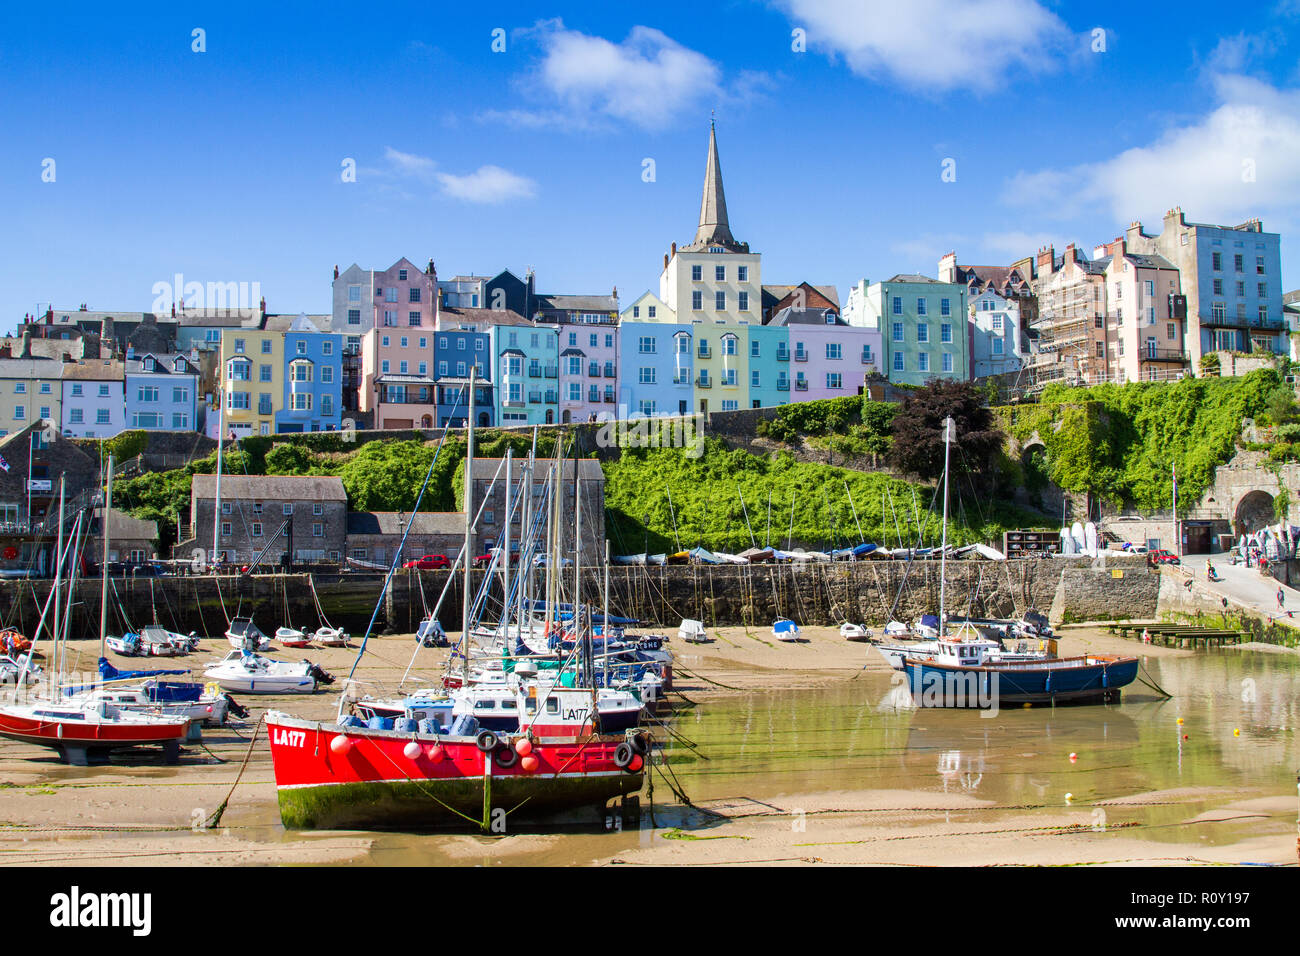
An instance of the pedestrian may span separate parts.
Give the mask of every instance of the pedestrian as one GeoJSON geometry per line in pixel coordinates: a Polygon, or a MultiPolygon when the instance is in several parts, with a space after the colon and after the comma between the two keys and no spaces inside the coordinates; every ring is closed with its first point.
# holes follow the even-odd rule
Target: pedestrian
{"type": "Polygon", "coordinates": [[[1279,587],[1277,594],[1277,600],[1279,611],[1282,611],[1284,608],[1285,596],[1283,588],[1279,587]]]}

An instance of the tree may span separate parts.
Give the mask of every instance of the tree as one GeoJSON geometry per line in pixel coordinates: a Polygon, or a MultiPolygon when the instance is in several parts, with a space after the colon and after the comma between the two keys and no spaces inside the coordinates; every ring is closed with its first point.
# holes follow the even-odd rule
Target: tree
{"type": "Polygon", "coordinates": [[[904,399],[892,423],[893,439],[890,449],[890,463],[901,472],[933,480],[942,475],[944,460],[943,419],[951,415],[956,426],[951,457],[952,474],[988,474],[994,463],[994,457],[1003,444],[1003,436],[983,394],[970,382],[933,380],[904,399]]]}
{"type": "MultiPolygon", "coordinates": [[[[434,449],[415,441],[369,442],[341,468],[339,475],[347,492],[351,509],[361,511],[414,511],[417,498],[434,454],[434,449]]],[[[427,494],[420,504],[422,510],[434,510],[433,495],[427,494]]]]}
{"type": "Polygon", "coordinates": [[[1266,409],[1269,419],[1276,425],[1285,425],[1295,420],[1298,412],[1294,390],[1289,386],[1284,384],[1278,386],[1268,393],[1266,400],[1266,409]]]}

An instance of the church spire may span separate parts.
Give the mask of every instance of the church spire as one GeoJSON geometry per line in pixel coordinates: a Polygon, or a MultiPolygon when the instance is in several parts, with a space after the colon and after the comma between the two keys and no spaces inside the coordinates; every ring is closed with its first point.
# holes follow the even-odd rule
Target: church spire
{"type": "Polygon", "coordinates": [[[747,251],[742,244],[737,242],[730,231],[714,125],[711,119],[709,146],[699,222],[694,241],[686,249],[693,251],[699,251],[707,248],[721,246],[732,252],[747,251]]]}

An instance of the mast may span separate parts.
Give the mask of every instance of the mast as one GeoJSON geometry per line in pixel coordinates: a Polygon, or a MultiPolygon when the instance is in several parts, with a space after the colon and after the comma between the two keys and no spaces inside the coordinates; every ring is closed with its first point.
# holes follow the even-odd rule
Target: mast
{"type": "Polygon", "coordinates": [[[956,426],[951,416],[944,418],[945,461],[943,479],[943,518],[941,556],[941,570],[939,612],[939,633],[941,637],[944,633],[945,619],[944,612],[947,527],[948,517],[949,481],[949,463],[950,445],[956,426]]]}
{"type": "Polygon", "coordinates": [[[220,559],[219,533],[221,508],[221,481],[223,469],[224,425],[224,412],[225,400],[224,387],[219,394],[219,415],[216,486],[213,525],[213,543],[212,562],[214,570],[220,559]]]}
{"type": "Polygon", "coordinates": [[[107,487],[102,530],[101,555],[101,603],[100,626],[101,656],[106,656],[108,578],[108,560],[110,536],[110,517],[111,513],[114,464],[114,457],[110,452],[107,462],[107,487]]]}
{"type": "Polygon", "coordinates": [[[846,492],[851,508],[859,536],[860,543],[865,543],[865,539],[855,506],[852,498],[851,491],[845,479],[844,484],[846,492]]]}
{"type": "Polygon", "coordinates": [[[575,629],[575,639],[582,642],[584,665],[584,676],[592,664],[589,640],[590,630],[583,627],[580,615],[581,545],[582,510],[579,498],[581,488],[579,463],[575,442],[574,455],[574,528],[574,585],[572,599],[572,618],[575,629]]]}
{"type": "Polygon", "coordinates": [[[60,482],[58,520],[56,544],[56,561],[57,567],[54,586],[53,617],[54,655],[56,665],[54,677],[54,694],[52,699],[58,700],[58,676],[60,621],[60,603],[62,558],[65,499],[65,476],[61,473],[60,482]]]}
{"type": "Polygon", "coordinates": [[[509,637],[510,601],[510,568],[511,554],[510,549],[511,539],[510,528],[512,517],[511,507],[512,503],[511,488],[513,479],[512,462],[512,447],[507,446],[505,468],[504,531],[502,542],[503,567],[502,578],[502,595],[503,605],[501,619],[501,624],[506,643],[510,646],[509,637]]]}
{"type": "Polygon", "coordinates": [[[473,526],[473,481],[475,382],[476,365],[471,365],[468,389],[467,448],[464,483],[465,528],[463,549],[464,561],[464,579],[462,601],[462,665],[463,677],[468,678],[469,629],[471,594],[471,578],[472,556],[470,551],[473,526]]]}

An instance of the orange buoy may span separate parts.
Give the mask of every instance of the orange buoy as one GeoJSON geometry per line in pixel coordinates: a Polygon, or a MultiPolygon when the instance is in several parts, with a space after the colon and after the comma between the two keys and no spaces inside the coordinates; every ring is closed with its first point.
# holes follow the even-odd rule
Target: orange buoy
{"type": "Polygon", "coordinates": [[[524,737],[517,740],[514,748],[521,757],[525,757],[531,754],[533,748],[531,742],[528,738],[524,737]]]}
{"type": "Polygon", "coordinates": [[[1077,757],[1077,753],[1072,752],[1069,756],[1069,760],[1072,762],[1076,762],[1078,758],[1077,757]]]}
{"type": "Polygon", "coordinates": [[[431,761],[435,763],[439,762],[444,758],[445,754],[443,747],[439,744],[436,744],[428,749],[428,756],[431,761]]]}
{"type": "Polygon", "coordinates": [[[632,772],[637,772],[641,770],[644,765],[644,760],[639,754],[635,754],[628,766],[628,770],[632,772]]]}
{"type": "Polygon", "coordinates": [[[520,765],[523,770],[530,773],[534,772],[539,767],[539,761],[537,757],[530,753],[522,758],[520,765]]]}
{"type": "Polygon", "coordinates": [[[403,752],[406,758],[412,760],[418,759],[423,751],[418,742],[411,740],[404,747],[403,752]]]}
{"type": "Polygon", "coordinates": [[[331,751],[336,754],[342,756],[347,754],[352,747],[352,743],[350,739],[343,735],[337,735],[331,740],[330,747],[331,751]]]}

